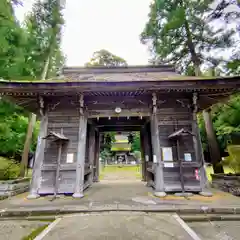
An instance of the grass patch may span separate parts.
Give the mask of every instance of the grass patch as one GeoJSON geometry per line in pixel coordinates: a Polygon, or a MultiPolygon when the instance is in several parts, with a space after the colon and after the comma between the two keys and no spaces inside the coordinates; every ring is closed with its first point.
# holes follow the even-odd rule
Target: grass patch
{"type": "MultiPolygon", "coordinates": [[[[109,166],[102,167],[99,178],[100,180],[104,179],[104,175],[106,175],[109,173],[124,174],[124,172],[129,174],[130,173],[131,173],[136,176],[137,179],[141,179],[142,176],[141,165],[140,166],[134,165],[125,165],[120,167],[120,165],[107,165],[109,166]]],[[[213,167],[211,166],[207,166],[206,168],[206,172],[208,180],[211,181],[212,181],[211,174],[213,174],[213,167]]],[[[233,169],[232,171],[231,168],[224,166],[224,173],[233,173],[233,169]]]]}
{"type": "Polygon", "coordinates": [[[34,230],[27,236],[23,237],[22,240],[34,240],[42,231],[46,229],[46,227],[50,224],[46,224],[46,225],[41,226],[34,230]]]}
{"type": "MultiPolygon", "coordinates": [[[[211,174],[215,173],[213,171],[213,167],[211,166],[207,166],[206,168],[206,172],[208,180],[211,181],[212,181],[211,174]]],[[[224,169],[224,173],[233,173],[233,169],[232,171],[231,168],[225,166],[223,167],[224,169]]]]}
{"type": "Polygon", "coordinates": [[[100,180],[104,179],[104,176],[108,174],[112,174],[121,175],[122,173],[123,177],[125,174],[129,176],[130,175],[132,175],[136,177],[136,179],[141,179],[142,176],[141,165],[108,165],[104,167],[102,166],[99,178],[100,180]]]}

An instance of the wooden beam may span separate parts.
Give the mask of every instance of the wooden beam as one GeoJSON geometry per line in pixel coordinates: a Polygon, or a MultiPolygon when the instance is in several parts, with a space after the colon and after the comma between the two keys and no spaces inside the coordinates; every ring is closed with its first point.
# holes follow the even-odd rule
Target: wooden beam
{"type": "Polygon", "coordinates": [[[127,119],[127,117],[123,117],[121,118],[111,118],[110,120],[105,118],[99,118],[99,120],[94,120],[94,122],[97,127],[108,126],[143,126],[145,123],[147,119],[147,118],[140,119],[140,117],[134,117],[127,119]]]}
{"type": "Polygon", "coordinates": [[[98,128],[99,130],[99,132],[109,132],[113,131],[124,132],[135,131],[139,131],[141,130],[141,126],[108,126],[104,127],[100,127],[98,128]]]}

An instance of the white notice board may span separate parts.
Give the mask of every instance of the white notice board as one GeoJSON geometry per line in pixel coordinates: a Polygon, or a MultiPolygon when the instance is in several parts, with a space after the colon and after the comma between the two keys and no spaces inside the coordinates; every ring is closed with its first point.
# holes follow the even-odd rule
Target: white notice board
{"type": "Polygon", "coordinates": [[[69,153],[67,154],[67,158],[66,162],[69,163],[73,163],[74,161],[74,154],[72,153],[69,153]]]}
{"type": "Polygon", "coordinates": [[[163,147],[162,150],[162,157],[163,161],[173,161],[173,159],[172,148],[170,147],[163,147]]]}
{"type": "Polygon", "coordinates": [[[188,162],[191,162],[192,160],[192,158],[191,153],[184,153],[184,160],[188,162]]]}

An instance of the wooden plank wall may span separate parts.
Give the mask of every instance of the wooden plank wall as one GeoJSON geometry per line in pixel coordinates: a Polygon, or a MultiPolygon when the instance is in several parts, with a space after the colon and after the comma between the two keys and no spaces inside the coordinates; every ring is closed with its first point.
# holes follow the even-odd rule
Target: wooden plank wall
{"type": "MultiPolygon", "coordinates": [[[[177,104],[174,106],[159,109],[157,114],[158,118],[159,131],[160,143],[161,147],[172,147],[173,155],[173,167],[165,166],[163,170],[165,191],[168,192],[181,191],[180,173],[178,160],[177,145],[176,141],[170,140],[169,141],[168,136],[174,132],[183,128],[187,129],[192,132],[192,125],[193,121],[192,116],[192,110],[189,108],[177,104]]],[[[184,163],[183,172],[184,185],[186,191],[200,191],[200,181],[196,179],[195,170],[198,169],[199,161],[197,163],[193,142],[193,137],[189,135],[182,138],[179,142],[179,154],[181,159],[184,163]],[[191,153],[192,158],[192,162],[184,162],[184,153],[191,153]]]]}
{"type": "MultiPolygon", "coordinates": [[[[70,140],[67,144],[63,146],[61,158],[60,174],[59,183],[58,193],[73,193],[75,184],[76,174],[76,163],[77,155],[78,137],[79,115],[77,109],[65,109],[65,111],[61,110],[50,111],[48,114],[49,119],[48,122],[48,132],[53,131],[59,133],[61,132],[61,127],[63,130],[63,134],[70,140]],[[73,163],[67,163],[67,154],[72,152],[73,156],[73,163]]],[[[45,151],[43,164],[42,169],[42,179],[40,187],[40,193],[45,194],[53,193],[54,188],[57,165],[57,160],[58,148],[56,143],[47,140],[45,151]]]]}

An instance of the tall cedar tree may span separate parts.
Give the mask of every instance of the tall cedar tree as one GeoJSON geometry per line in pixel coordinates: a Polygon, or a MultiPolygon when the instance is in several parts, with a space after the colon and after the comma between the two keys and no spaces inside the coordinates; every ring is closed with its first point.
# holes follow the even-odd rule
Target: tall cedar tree
{"type": "Polygon", "coordinates": [[[233,32],[225,32],[223,35],[223,29],[219,29],[215,31],[205,22],[205,15],[209,10],[209,4],[213,1],[209,0],[155,0],[150,6],[149,18],[144,30],[141,35],[141,39],[144,44],[150,44],[153,53],[155,58],[158,62],[175,64],[180,71],[190,74],[197,75],[197,76],[201,74],[200,68],[203,63],[209,63],[215,65],[219,62],[215,59],[206,54],[212,50],[225,48],[231,45],[230,37],[233,32]],[[192,69],[192,72],[188,72],[192,69]]]}
{"type": "Polygon", "coordinates": [[[60,48],[61,34],[61,30],[64,23],[62,12],[62,7],[59,0],[38,0],[34,3],[32,12],[27,16],[25,23],[29,38],[28,37],[29,42],[27,47],[29,55],[26,60],[28,67],[26,70],[26,75],[36,79],[43,78],[43,72],[45,72],[46,77],[49,78],[55,76],[64,63],[64,58],[60,48]]]}
{"type": "Polygon", "coordinates": [[[20,26],[15,17],[13,8],[11,3],[7,0],[1,0],[0,3],[0,61],[0,78],[11,79],[17,79],[22,76],[24,61],[24,47],[26,43],[26,39],[23,31],[20,26]]]}
{"type": "Polygon", "coordinates": [[[208,17],[209,22],[215,22],[220,21],[225,23],[225,25],[230,25],[236,29],[235,33],[233,36],[234,44],[232,54],[230,59],[227,63],[225,67],[226,71],[227,74],[234,75],[239,75],[240,73],[240,1],[238,0],[219,0],[215,6],[215,7],[208,17]]]}
{"type": "Polygon", "coordinates": [[[125,60],[122,58],[113,54],[110,52],[104,49],[97,51],[93,53],[93,56],[89,62],[84,65],[87,66],[108,66],[106,67],[113,66],[126,66],[127,64],[126,60],[125,60]]]}

